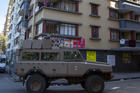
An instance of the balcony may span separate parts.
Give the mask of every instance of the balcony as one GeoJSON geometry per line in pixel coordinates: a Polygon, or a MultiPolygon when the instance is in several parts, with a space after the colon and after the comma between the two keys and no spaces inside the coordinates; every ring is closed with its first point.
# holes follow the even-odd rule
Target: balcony
{"type": "Polygon", "coordinates": [[[17,26],[16,29],[19,33],[23,28],[28,28],[28,22],[25,20],[21,21],[17,26]]]}
{"type": "Polygon", "coordinates": [[[134,41],[130,40],[126,40],[125,43],[126,44],[120,44],[120,47],[140,47],[140,41],[138,40],[134,41]]]}
{"type": "Polygon", "coordinates": [[[22,5],[21,4],[21,8],[19,12],[19,15],[24,16],[22,15],[27,14],[27,10],[28,10],[30,6],[30,2],[28,1],[24,1],[22,5]]]}
{"type": "Polygon", "coordinates": [[[134,31],[140,32],[140,22],[132,20],[128,20],[122,19],[120,21],[120,28],[121,30],[134,31]]]}
{"type": "Polygon", "coordinates": [[[127,1],[125,2],[119,2],[118,6],[120,11],[124,12],[129,11],[133,11],[137,13],[139,13],[140,11],[140,4],[132,3],[127,1]]]}

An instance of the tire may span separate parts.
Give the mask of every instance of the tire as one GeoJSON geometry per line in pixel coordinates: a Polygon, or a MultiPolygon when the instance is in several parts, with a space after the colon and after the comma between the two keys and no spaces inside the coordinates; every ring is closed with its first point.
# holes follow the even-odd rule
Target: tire
{"type": "Polygon", "coordinates": [[[50,83],[47,82],[46,86],[46,90],[48,87],[49,89],[50,83]]]}
{"type": "Polygon", "coordinates": [[[46,87],[46,81],[44,77],[40,75],[36,74],[34,75],[33,75],[30,77],[28,79],[26,83],[26,88],[28,93],[43,93],[45,91],[46,87]]]}
{"type": "Polygon", "coordinates": [[[82,88],[86,89],[85,82],[81,82],[81,84],[82,88]]]}
{"type": "Polygon", "coordinates": [[[97,76],[90,76],[86,81],[86,89],[88,92],[89,93],[103,93],[104,89],[104,81],[101,77],[97,76]]]}

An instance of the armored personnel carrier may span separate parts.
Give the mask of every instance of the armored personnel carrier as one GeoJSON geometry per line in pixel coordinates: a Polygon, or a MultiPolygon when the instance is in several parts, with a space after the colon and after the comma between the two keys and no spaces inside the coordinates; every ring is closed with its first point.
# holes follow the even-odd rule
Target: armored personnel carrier
{"type": "Polygon", "coordinates": [[[102,93],[104,89],[104,82],[111,80],[113,75],[112,74],[112,67],[108,65],[104,62],[89,62],[84,59],[78,49],[62,49],[64,48],[58,49],[59,48],[54,49],[51,47],[52,43],[51,40],[25,40],[23,44],[20,49],[17,50],[18,62],[16,62],[16,73],[19,77],[23,78],[23,82],[27,83],[26,84],[26,88],[28,92],[29,93],[42,93],[50,86],[51,82],[58,79],[62,79],[62,78],[67,80],[69,85],[74,84],[81,84],[82,87],[90,93],[102,93]]]}

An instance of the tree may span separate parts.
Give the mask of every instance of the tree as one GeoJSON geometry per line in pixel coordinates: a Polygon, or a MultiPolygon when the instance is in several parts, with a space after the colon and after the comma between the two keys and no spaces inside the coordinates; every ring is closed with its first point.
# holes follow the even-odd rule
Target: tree
{"type": "Polygon", "coordinates": [[[7,37],[3,36],[5,35],[0,35],[0,48],[5,55],[6,51],[6,43],[7,37]]]}

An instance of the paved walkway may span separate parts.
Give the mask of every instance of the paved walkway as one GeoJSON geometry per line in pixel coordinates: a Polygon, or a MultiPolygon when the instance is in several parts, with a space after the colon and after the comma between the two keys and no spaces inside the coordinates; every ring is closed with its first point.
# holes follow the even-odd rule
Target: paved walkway
{"type": "Polygon", "coordinates": [[[128,79],[133,79],[140,78],[140,72],[135,72],[131,73],[114,73],[114,77],[113,80],[128,79]]]}

